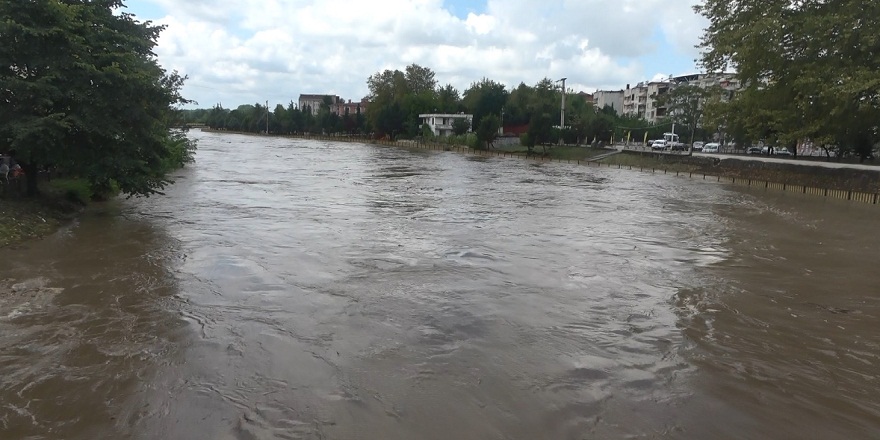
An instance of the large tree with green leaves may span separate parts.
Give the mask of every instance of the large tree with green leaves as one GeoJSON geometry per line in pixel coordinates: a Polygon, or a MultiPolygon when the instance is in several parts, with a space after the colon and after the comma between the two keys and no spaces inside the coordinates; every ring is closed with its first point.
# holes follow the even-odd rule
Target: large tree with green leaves
{"type": "Polygon", "coordinates": [[[498,136],[498,132],[501,127],[501,123],[499,118],[491,113],[482,118],[476,132],[477,140],[480,145],[485,145],[486,149],[491,149],[494,143],[494,141],[498,136]]]}
{"type": "Polygon", "coordinates": [[[439,88],[437,92],[437,105],[434,110],[439,113],[457,113],[463,110],[459,91],[450,84],[444,86],[439,88]]]}
{"type": "Polygon", "coordinates": [[[473,127],[480,127],[480,122],[483,117],[491,114],[496,115],[500,115],[509,95],[504,85],[484,77],[482,80],[472,83],[470,87],[464,92],[463,102],[465,106],[473,115],[473,127]]]}
{"type": "Polygon", "coordinates": [[[880,35],[880,2],[856,0],[738,0],[707,0],[695,10],[710,20],[701,44],[703,50],[702,63],[711,72],[733,67],[746,89],[727,105],[736,112],[725,116],[732,125],[745,128],[753,138],[769,136],[770,140],[790,145],[807,138],[819,143],[833,143],[844,149],[852,149],[863,159],[870,154],[872,146],[878,139],[878,122],[880,118],[880,35]]]}
{"type": "MultiPolygon", "coordinates": [[[[657,98],[658,104],[666,108],[666,119],[680,125],[679,127],[685,129],[690,143],[693,143],[694,134],[697,128],[701,124],[703,113],[703,108],[702,104],[708,95],[709,89],[690,84],[679,84],[671,87],[669,91],[657,98]]],[[[686,139],[683,135],[681,139],[686,139]]]]}
{"type": "Polygon", "coordinates": [[[162,27],[139,21],[121,10],[124,6],[122,0],[24,0],[0,2],[0,102],[0,139],[14,152],[28,175],[28,193],[36,193],[36,173],[40,166],[55,165],[87,179],[96,193],[107,193],[113,184],[128,195],[149,195],[160,191],[169,181],[166,176],[169,164],[185,162],[191,158],[191,147],[181,135],[169,129],[179,123],[175,106],[186,102],[179,93],[184,79],[176,73],[168,73],[160,67],[153,52],[162,27]]]}

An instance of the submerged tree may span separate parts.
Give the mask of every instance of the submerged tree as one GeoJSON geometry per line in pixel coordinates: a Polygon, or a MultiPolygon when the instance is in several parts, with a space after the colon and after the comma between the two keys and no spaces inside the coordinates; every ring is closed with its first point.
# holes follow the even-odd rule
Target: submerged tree
{"type": "Polygon", "coordinates": [[[159,66],[153,51],[163,27],[135,20],[132,15],[118,11],[124,6],[121,0],[33,0],[35,1],[0,1],[0,81],[0,137],[16,154],[26,171],[29,195],[36,193],[36,174],[40,166],[57,165],[86,179],[97,194],[106,194],[113,184],[128,195],[148,195],[159,192],[170,181],[166,176],[168,164],[185,162],[191,159],[192,146],[184,137],[171,131],[171,127],[178,125],[176,106],[187,102],[179,93],[185,78],[174,72],[168,73],[159,66]]]}

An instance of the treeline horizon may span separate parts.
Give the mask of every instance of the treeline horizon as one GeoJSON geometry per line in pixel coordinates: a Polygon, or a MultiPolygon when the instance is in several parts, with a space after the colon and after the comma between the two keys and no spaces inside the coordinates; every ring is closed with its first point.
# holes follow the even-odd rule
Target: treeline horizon
{"type": "MultiPolygon", "coordinates": [[[[517,128],[523,135],[523,143],[529,145],[563,142],[573,144],[628,138],[640,142],[645,138],[657,138],[670,129],[670,123],[655,124],[632,116],[621,116],[611,106],[599,109],[576,94],[566,93],[564,129],[559,127],[562,93],[559,86],[547,77],[530,86],[522,82],[510,91],[502,84],[486,77],[474,82],[462,93],[450,84],[439,85],[432,70],[412,63],[403,70],[384,70],[367,77],[369,103],[366,109],[357,108],[355,113],[339,115],[331,112],[332,101],[329,94],[315,113],[311,108],[300,109],[293,100],[286,107],[278,103],[271,111],[264,104],[243,104],[231,110],[218,104],[209,109],[184,110],[187,122],[204,124],[213,129],[270,134],[328,134],[369,135],[377,138],[408,139],[433,136],[430,131],[418,118],[418,114],[441,113],[465,113],[473,115],[473,126],[467,128],[476,133],[486,117],[492,116],[491,125],[517,128]]],[[[491,139],[480,139],[491,143],[491,139]]],[[[682,138],[686,137],[681,129],[682,138]]]]}

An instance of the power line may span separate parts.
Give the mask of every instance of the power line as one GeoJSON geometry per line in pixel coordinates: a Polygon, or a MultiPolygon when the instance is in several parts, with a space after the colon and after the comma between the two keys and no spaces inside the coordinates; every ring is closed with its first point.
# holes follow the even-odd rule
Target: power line
{"type": "Polygon", "coordinates": [[[644,127],[630,127],[616,126],[615,128],[619,129],[630,130],[648,130],[657,127],[661,127],[671,125],[675,123],[671,121],[667,122],[644,127]]]}

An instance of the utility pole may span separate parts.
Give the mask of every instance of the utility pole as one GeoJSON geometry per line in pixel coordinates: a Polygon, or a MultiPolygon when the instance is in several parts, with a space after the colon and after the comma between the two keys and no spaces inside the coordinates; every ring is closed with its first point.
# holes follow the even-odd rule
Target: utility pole
{"type": "Polygon", "coordinates": [[[562,83],[562,92],[561,105],[560,128],[560,146],[563,142],[562,132],[565,126],[564,122],[565,118],[564,116],[565,112],[565,82],[568,77],[564,77],[557,81],[562,83]]]}
{"type": "Polygon", "coordinates": [[[503,131],[504,127],[503,128],[504,118],[504,108],[502,105],[501,114],[501,123],[499,129],[499,135],[503,135],[503,131]]]}

